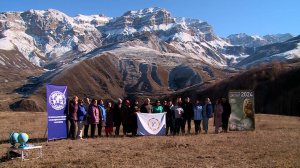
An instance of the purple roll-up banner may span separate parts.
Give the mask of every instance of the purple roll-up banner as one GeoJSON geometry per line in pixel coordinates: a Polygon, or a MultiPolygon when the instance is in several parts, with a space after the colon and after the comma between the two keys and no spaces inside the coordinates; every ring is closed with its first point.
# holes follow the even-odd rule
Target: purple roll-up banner
{"type": "Polygon", "coordinates": [[[62,86],[47,84],[46,88],[47,92],[47,97],[46,99],[47,103],[48,123],[48,140],[63,139],[67,138],[67,112],[66,114],[67,108],[67,86],[62,86]]]}

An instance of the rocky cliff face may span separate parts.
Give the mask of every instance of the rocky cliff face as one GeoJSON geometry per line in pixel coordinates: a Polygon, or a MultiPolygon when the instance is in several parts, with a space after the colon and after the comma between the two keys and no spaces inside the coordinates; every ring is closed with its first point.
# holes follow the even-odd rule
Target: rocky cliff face
{"type": "MultiPolygon", "coordinates": [[[[298,44],[297,39],[267,46],[253,47],[253,38],[248,37],[223,39],[214,34],[213,27],[204,21],[186,18],[174,18],[167,10],[159,8],[148,8],[143,10],[129,11],[118,17],[112,18],[101,15],[80,15],[71,17],[59,11],[51,9],[47,10],[31,10],[23,12],[12,12],[0,13],[0,69],[3,80],[14,84],[0,87],[0,97],[16,93],[15,97],[7,104],[11,103],[10,108],[16,109],[29,102],[38,102],[32,106],[41,109],[44,105],[44,83],[67,84],[71,94],[75,94],[97,98],[102,97],[110,99],[132,95],[148,95],[152,96],[165,95],[175,91],[184,89],[207,82],[216,82],[232,76],[238,72],[235,67],[241,68],[248,67],[254,64],[275,59],[274,55],[285,53],[283,60],[299,57],[298,44]],[[21,77],[11,78],[11,69],[15,72],[22,71],[21,77]],[[288,43],[284,47],[280,47],[282,43],[288,43]]],[[[271,43],[283,40],[289,36],[265,36],[264,41],[271,43]]]]}
{"type": "Polygon", "coordinates": [[[45,66],[50,61],[59,58],[69,51],[76,50],[83,52],[88,52],[97,47],[101,46],[101,33],[96,29],[94,25],[101,24],[99,20],[103,20],[103,25],[110,19],[103,16],[91,16],[95,18],[89,22],[83,19],[82,16],[72,18],[57,10],[50,9],[45,11],[35,10],[31,10],[23,12],[16,12],[0,13],[0,33],[2,37],[2,40],[12,44],[16,50],[20,51],[25,57],[29,61],[38,66],[45,66]]]}

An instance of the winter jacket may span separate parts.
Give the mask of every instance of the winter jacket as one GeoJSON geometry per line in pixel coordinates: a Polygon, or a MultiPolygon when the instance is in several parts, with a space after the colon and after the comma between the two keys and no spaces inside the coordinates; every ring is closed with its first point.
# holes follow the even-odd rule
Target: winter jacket
{"type": "Polygon", "coordinates": [[[186,119],[189,119],[193,118],[194,112],[194,108],[192,103],[190,102],[188,103],[184,103],[182,106],[182,107],[184,111],[184,115],[182,116],[186,119]]]}
{"type": "Polygon", "coordinates": [[[202,120],[203,117],[202,116],[203,107],[200,105],[196,105],[194,108],[194,120],[202,120]]]}
{"type": "Polygon", "coordinates": [[[215,104],[214,113],[214,125],[217,126],[221,126],[222,124],[222,120],[223,106],[221,104],[217,104],[216,106],[215,104]]]}
{"type": "Polygon", "coordinates": [[[129,107],[125,105],[123,105],[121,110],[121,114],[122,124],[124,125],[128,125],[130,118],[130,107],[129,107]]]}
{"type": "Polygon", "coordinates": [[[99,116],[99,120],[100,118],[102,123],[102,120],[105,124],[106,120],[106,110],[103,104],[99,104],[98,106],[100,114],[99,116]]]}
{"type": "Polygon", "coordinates": [[[78,105],[74,102],[76,101],[72,100],[69,102],[69,119],[71,119],[77,121],[78,120],[77,117],[78,105]]]}
{"type": "Polygon", "coordinates": [[[182,117],[184,113],[183,107],[182,109],[180,106],[174,106],[170,109],[173,110],[175,114],[175,118],[178,119],[178,118],[182,118],[182,117]]]}
{"type": "Polygon", "coordinates": [[[99,122],[99,109],[98,107],[94,105],[90,105],[89,107],[88,114],[89,115],[88,120],[88,124],[98,124],[99,122]]]}
{"type": "Polygon", "coordinates": [[[213,110],[212,104],[211,103],[207,103],[209,104],[206,104],[203,106],[203,110],[202,114],[203,118],[210,118],[208,117],[212,116],[213,110]]]}
{"type": "Polygon", "coordinates": [[[79,104],[78,105],[78,110],[77,115],[78,121],[84,121],[84,120],[86,117],[87,113],[84,106],[83,106],[79,104]]]}
{"type": "Polygon", "coordinates": [[[106,127],[113,127],[113,109],[111,108],[107,108],[106,111],[106,120],[105,118],[106,123],[106,127]]]}
{"type": "Polygon", "coordinates": [[[171,108],[169,105],[165,105],[164,108],[164,112],[168,113],[166,115],[166,122],[170,122],[175,118],[174,113],[175,112],[170,109],[174,106],[172,104],[171,108]]]}
{"type": "Polygon", "coordinates": [[[231,104],[230,106],[229,102],[226,101],[225,103],[222,103],[223,109],[222,117],[226,118],[230,118],[229,117],[231,113],[231,104]]]}
{"type": "Polygon", "coordinates": [[[121,117],[122,109],[122,105],[116,104],[115,104],[113,108],[113,117],[114,123],[118,124],[117,125],[121,123],[122,119],[121,117]]]}
{"type": "Polygon", "coordinates": [[[143,104],[140,109],[140,112],[143,113],[152,113],[153,112],[153,108],[151,104],[143,104]]]}
{"type": "Polygon", "coordinates": [[[162,113],[163,111],[163,107],[161,106],[153,106],[153,113],[162,113]]]}

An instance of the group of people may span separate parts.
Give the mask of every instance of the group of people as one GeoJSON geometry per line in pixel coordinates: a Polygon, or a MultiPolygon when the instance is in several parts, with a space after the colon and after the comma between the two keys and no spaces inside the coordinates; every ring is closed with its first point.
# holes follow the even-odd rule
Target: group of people
{"type": "Polygon", "coordinates": [[[192,103],[189,97],[186,97],[184,101],[179,97],[174,100],[164,100],[162,104],[158,99],[153,105],[148,97],[140,107],[139,101],[135,100],[132,104],[128,99],[124,100],[120,99],[114,104],[110,101],[105,102],[101,99],[92,99],[90,102],[89,98],[82,99],[78,99],[78,96],[74,96],[69,102],[68,111],[68,117],[70,125],[69,130],[69,137],[73,139],[81,139],[89,137],[94,138],[97,130],[100,137],[102,136],[102,129],[104,129],[106,136],[113,136],[113,129],[115,126],[114,136],[120,136],[120,127],[123,126],[123,135],[127,135],[131,133],[133,136],[137,135],[138,124],[137,123],[137,113],[166,113],[166,135],[180,135],[191,134],[191,126],[192,120],[194,120],[195,134],[199,134],[203,129],[206,134],[208,131],[208,122],[210,118],[214,117],[215,133],[219,133],[221,127],[223,132],[227,132],[228,128],[228,122],[231,111],[230,105],[225,98],[217,99],[214,105],[211,102],[209,98],[205,98],[203,104],[199,99],[192,103]],[[201,121],[202,123],[202,130],[201,127],[201,121]],[[187,126],[187,133],[186,130],[186,124],[187,126]]]}

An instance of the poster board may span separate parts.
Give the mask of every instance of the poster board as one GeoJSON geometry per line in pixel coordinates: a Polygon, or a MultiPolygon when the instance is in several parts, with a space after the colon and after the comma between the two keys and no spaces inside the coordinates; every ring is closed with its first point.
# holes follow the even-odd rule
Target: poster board
{"type": "Polygon", "coordinates": [[[254,92],[251,90],[231,90],[228,95],[230,106],[231,104],[231,114],[229,120],[229,130],[231,131],[235,131],[254,130],[255,128],[255,115],[254,92]]]}

